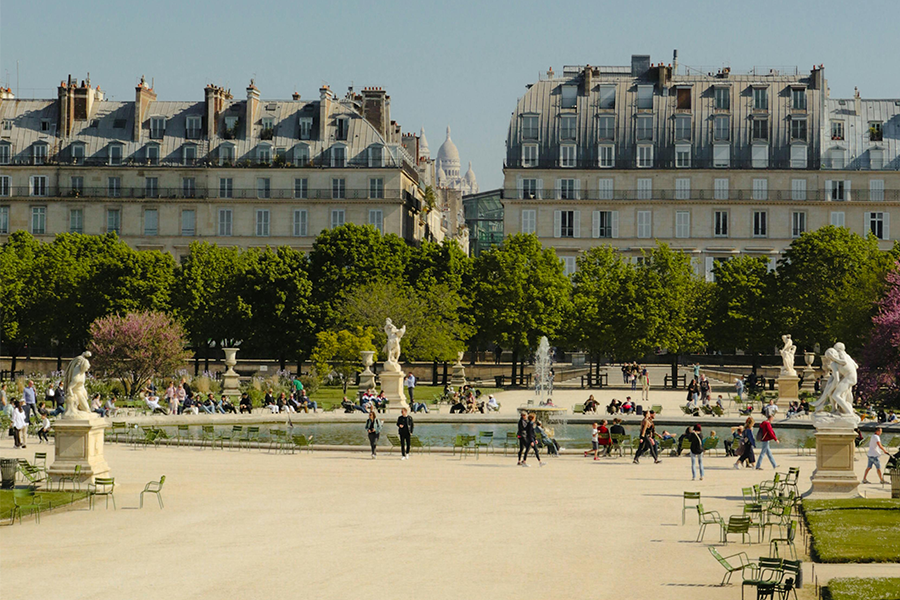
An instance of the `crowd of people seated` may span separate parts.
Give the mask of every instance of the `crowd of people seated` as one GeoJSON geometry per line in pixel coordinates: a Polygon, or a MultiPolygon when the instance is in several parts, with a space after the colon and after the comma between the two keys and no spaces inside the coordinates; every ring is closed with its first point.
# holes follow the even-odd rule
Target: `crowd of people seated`
{"type": "MultiPolygon", "coordinates": [[[[473,413],[478,412],[483,414],[487,411],[486,402],[481,399],[482,394],[480,390],[475,390],[467,385],[457,392],[452,392],[452,387],[449,391],[451,392],[450,399],[451,406],[450,411],[451,414],[458,413],[473,413]]],[[[500,405],[497,405],[498,410],[500,405]]]]}
{"type": "MultiPolygon", "coordinates": [[[[635,413],[637,409],[637,405],[629,395],[622,401],[613,398],[606,408],[606,412],[610,415],[621,414],[630,414],[635,413]]],[[[596,413],[598,404],[592,394],[584,405],[584,412],[587,413],[589,412],[596,413]]]]}
{"type": "Polygon", "coordinates": [[[356,411],[362,412],[367,414],[372,410],[379,412],[386,412],[388,405],[388,400],[385,396],[383,391],[377,394],[369,387],[360,397],[359,404],[355,404],[349,400],[346,396],[343,397],[341,405],[345,413],[352,413],[356,411]]]}

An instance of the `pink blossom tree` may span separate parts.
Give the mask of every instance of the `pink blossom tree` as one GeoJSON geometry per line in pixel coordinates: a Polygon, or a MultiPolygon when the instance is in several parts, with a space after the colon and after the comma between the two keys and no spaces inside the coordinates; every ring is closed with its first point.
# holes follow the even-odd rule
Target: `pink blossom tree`
{"type": "Polygon", "coordinates": [[[129,312],[123,316],[113,315],[96,319],[90,326],[91,341],[88,349],[94,354],[91,360],[96,373],[121,379],[128,393],[133,396],[152,376],[173,375],[191,356],[185,349],[186,342],[182,325],[164,313],[148,311],[144,312],[129,312]]]}
{"type": "Polygon", "coordinates": [[[872,318],[873,325],[870,337],[862,352],[858,386],[857,390],[861,399],[884,402],[891,405],[900,405],[900,261],[895,269],[886,276],[884,297],[878,302],[878,313],[872,318]]]}

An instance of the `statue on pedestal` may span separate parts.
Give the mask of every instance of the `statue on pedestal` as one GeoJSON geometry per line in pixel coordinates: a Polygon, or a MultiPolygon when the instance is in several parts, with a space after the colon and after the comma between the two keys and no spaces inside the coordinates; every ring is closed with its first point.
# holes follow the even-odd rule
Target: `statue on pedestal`
{"type": "Polygon", "coordinates": [[[64,379],[64,387],[66,394],[65,411],[63,415],[64,419],[89,418],[93,416],[88,399],[88,395],[85,386],[86,375],[91,366],[88,360],[92,355],[87,351],[71,361],[65,370],[64,379]]]}
{"type": "Polygon", "coordinates": [[[387,336],[387,341],[383,349],[385,356],[384,366],[386,371],[400,372],[399,358],[401,353],[400,340],[406,332],[406,325],[399,329],[394,326],[391,319],[387,318],[385,322],[384,330],[387,336]]]}
{"type": "Polygon", "coordinates": [[[817,411],[814,417],[814,423],[817,428],[821,426],[836,426],[845,424],[853,428],[861,421],[853,409],[852,387],[857,384],[857,374],[858,364],[847,354],[844,343],[839,342],[826,351],[822,358],[823,368],[829,371],[829,376],[821,396],[813,405],[817,411]],[[820,409],[831,405],[831,412],[823,414],[820,409]]]}
{"type": "Polygon", "coordinates": [[[793,342],[790,334],[782,335],[782,339],[784,346],[779,352],[783,361],[783,365],[780,374],[782,376],[796,377],[797,375],[794,367],[796,347],[793,342]]]}

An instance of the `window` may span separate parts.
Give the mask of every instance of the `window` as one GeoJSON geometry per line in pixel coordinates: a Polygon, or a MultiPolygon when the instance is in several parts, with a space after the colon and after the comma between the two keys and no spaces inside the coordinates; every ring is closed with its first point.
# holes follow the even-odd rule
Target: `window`
{"type": "Polygon", "coordinates": [[[691,164],[691,146],[688,144],[679,144],[675,146],[675,164],[676,168],[690,168],[691,164]]]}
{"type": "Polygon", "coordinates": [[[299,117],[299,139],[304,140],[308,140],[312,139],[312,131],[313,119],[310,117],[299,117]]]}
{"type": "Polygon", "coordinates": [[[870,121],[869,124],[869,141],[883,141],[883,123],[879,121],[870,121]]]}
{"type": "Polygon", "coordinates": [[[117,208],[106,210],[106,229],[107,233],[112,233],[121,234],[121,210],[117,208]]]}
{"type": "Polygon", "coordinates": [[[11,195],[11,188],[10,184],[11,180],[9,176],[0,176],[0,197],[7,197],[11,195]]]}
{"type": "Polygon", "coordinates": [[[341,199],[346,197],[346,183],[345,179],[341,178],[333,178],[332,181],[332,198],[341,199]]]}
{"type": "Polygon", "coordinates": [[[799,238],[806,230],[806,212],[792,212],[791,217],[791,225],[792,237],[799,238]]]}
{"type": "Polygon", "coordinates": [[[751,166],[754,168],[768,168],[768,144],[757,144],[752,146],[751,147],[751,166]]]}
{"type": "Polygon", "coordinates": [[[270,189],[271,181],[269,178],[257,178],[257,198],[271,198],[271,187],[270,189]]]}
{"type": "Polygon", "coordinates": [[[46,196],[48,193],[48,180],[47,176],[30,176],[30,196],[46,196]]]}
{"type": "Polygon", "coordinates": [[[691,140],[691,118],[687,116],[677,116],[675,119],[675,140],[691,140]]]}
{"type": "Polygon", "coordinates": [[[616,87],[613,85],[600,85],[599,88],[600,93],[599,96],[599,108],[603,110],[611,110],[615,109],[616,103],[616,87]]]}
{"type": "Polygon", "coordinates": [[[806,141],[807,137],[807,120],[804,118],[797,118],[795,117],[791,119],[791,140],[799,140],[806,141]]]}
{"type": "Polygon", "coordinates": [[[85,153],[85,145],[80,143],[75,143],[70,146],[70,151],[72,164],[79,165],[84,163],[85,153]]]}
{"type": "Polygon", "coordinates": [[[768,140],[768,119],[761,118],[751,120],[751,139],[757,141],[764,141],[768,140]]]}
{"type": "Polygon", "coordinates": [[[298,178],[294,180],[294,198],[303,199],[308,198],[308,179],[304,178],[298,178]]]}
{"type": "Polygon", "coordinates": [[[577,104],[577,97],[578,85],[561,85],[561,108],[576,108],[577,104]]]}
{"type": "Polygon", "coordinates": [[[714,211],[714,237],[728,237],[728,211],[714,211]]]}
{"type": "Polygon", "coordinates": [[[9,164],[11,155],[11,145],[7,143],[2,143],[0,146],[0,164],[4,165],[9,164]]]}
{"type": "Polygon", "coordinates": [[[345,166],[346,162],[346,148],[343,146],[333,146],[331,150],[331,166],[340,168],[345,166]]]}
{"type": "Polygon", "coordinates": [[[47,155],[47,145],[42,143],[38,143],[33,146],[33,165],[42,165],[46,163],[47,155]]]}
{"type": "Polygon", "coordinates": [[[719,200],[729,200],[729,193],[730,183],[729,179],[723,178],[718,178],[714,180],[714,199],[719,200]]]}
{"type": "Polygon", "coordinates": [[[369,198],[382,199],[384,198],[384,180],[381,178],[371,178],[369,181],[369,198]]]}
{"type": "Polygon", "coordinates": [[[145,177],[145,197],[150,198],[158,198],[159,196],[158,177],[145,177]]]}
{"type": "Polygon", "coordinates": [[[580,215],[580,211],[559,210],[555,212],[555,237],[560,238],[576,238],[580,236],[579,227],[580,215]]]}
{"type": "Polygon", "coordinates": [[[230,144],[224,144],[220,146],[218,151],[219,155],[219,165],[230,165],[234,163],[235,151],[234,146],[230,144]]]}
{"type": "Polygon", "coordinates": [[[3,119],[2,124],[2,130],[4,133],[4,135],[9,135],[4,132],[10,132],[13,128],[13,120],[11,119],[3,119]]]}
{"type": "Polygon", "coordinates": [[[592,234],[594,238],[614,238],[618,237],[618,211],[593,211],[592,224],[592,234]]]}
{"type": "Polygon", "coordinates": [[[158,216],[158,209],[152,208],[148,208],[144,210],[144,236],[154,236],[158,235],[158,227],[159,223],[158,216]]]}
{"type": "Polygon", "coordinates": [[[649,116],[638,116],[636,120],[636,140],[653,140],[653,128],[652,126],[653,118],[649,116]]]}
{"type": "Polygon", "coordinates": [[[602,140],[615,140],[615,116],[601,116],[597,118],[598,126],[598,138],[602,140]]]}
{"type": "Polygon", "coordinates": [[[841,169],[845,168],[845,158],[846,154],[843,148],[832,148],[829,152],[831,168],[836,169],[841,169]]]}
{"type": "Polygon", "coordinates": [[[522,147],[522,167],[536,167],[538,164],[538,146],[533,144],[527,144],[522,147]]]}
{"type": "Polygon", "coordinates": [[[336,131],[335,135],[337,140],[348,140],[349,119],[345,118],[337,118],[335,122],[336,127],[336,131]]]}
{"type": "Polygon", "coordinates": [[[714,95],[715,109],[720,110],[730,110],[730,88],[726,87],[714,87],[714,95]]]}
{"type": "Polygon", "coordinates": [[[572,145],[565,145],[560,147],[560,167],[576,167],[576,146],[572,145]]]}
{"type": "Polygon", "coordinates": [[[522,220],[521,229],[522,233],[528,234],[536,232],[536,210],[532,209],[522,210],[521,216],[522,220]]]}
{"type": "Polygon", "coordinates": [[[195,178],[191,177],[183,177],[182,180],[182,191],[183,197],[188,198],[194,198],[196,194],[196,182],[195,178]]]}
{"type": "Polygon", "coordinates": [[[753,237],[762,238],[767,237],[767,211],[753,211],[752,232],[753,237]]]}
{"type": "Polygon", "coordinates": [[[836,227],[845,227],[845,212],[841,211],[830,212],[830,224],[836,227]]]}
{"type": "Polygon", "coordinates": [[[274,117],[265,117],[261,119],[261,125],[260,138],[266,140],[271,140],[274,136],[274,117]]]}
{"type": "Polygon", "coordinates": [[[639,110],[653,110],[653,85],[637,85],[637,104],[636,108],[639,110]]]}
{"type": "Polygon", "coordinates": [[[713,166],[716,168],[728,168],[730,165],[730,144],[713,144],[713,166]]]}
{"type": "Polygon", "coordinates": [[[676,211],[675,216],[675,237],[681,239],[685,239],[690,237],[690,211],[676,211]]]}
{"type": "Polygon", "coordinates": [[[123,148],[121,145],[115,144],[111,144],[108,148],[108,159],[109,165],[117,166],[122,164],[123,148]]]}
{"type": "Polygon", "coordinates": [[[639,178],[636,183],[637,185],[637,192],[636,196],[638,200],[648,200],[652,199],[652,179],[646,178],[639,178]]]}
{"type": "Polygon", "coordinates": [[[754,87],[752,91],[753,110],[768,110],[768,90],[764,87],[754,87]]]}
{"type": "Polygon", "coordinates": [[[675,200],[689,200],[691,196],[691,180],[687,178],[679,178],[675,180],[675,200]]]}
{"type": "Polygon", "coordinates": [[[375,227],[380,233],[384,233],[383,228],[383,211],[379,209],[369,209],[369,224],[375,227]]]}
{"type": "Polygon", "coordinates": [[[186,139],[199,139],[202,134],[202,118],[199,116],[188,116],[186,119],[186,139]]]}
{"type": "Polygon", "coordinates": [[[572,256],[566,256],[561,259],[563,261],[564,271],[564,275],[569,276],[573,275],[577,269],[577,261],[576,257],[572,256]]]}
{"type": "Polygon", "coordinates": [[[714,117],[713,138],[714,141],[728,141],[730,138],[730,117],[726,115],[718,115],[714,117]]]}
{"type": "Polygon", "coordinates": [[[218,209],[218,236],[228,237],[232,236],[233,230],[233,213],[232,209],[218,209]]]}
{"type": "Polygon", "coordinates": [[[870,180],[869,185],[869,200],[879,202],[884,201],[884,180],[870,180]]]}
{"type": "Polygon", "coordinates": [[[690,87],[680,87],[676,89],[676,110],[691,110],[691,103],[692,95],[690,87]]]}
{"type": "Polygon", "coordinates": [[[261,164],[269,164],[271,161],[271,146],[266,144],[262,144],[257,147],[257,161],[261,164]]]}
{"type": "Polygon", "coordinates": [[[844,140],[844,121],[831,121],[831,140],[844,140]]]}
{"type": "Polygon", "coordinates": [[[791,183],[791,195],[792,201],[806,201],[807,197],[807,181],[804,179],[793,179],[791,183]]]}
{"type": "Polygon", "coordinates": [[[828,187],[827,191],[829,194],[829,199],[835,201],[843,201],[847,200],[846,193],[846,182],[842,180],[831,180],[825,183],[828,187]]]}
{"type": "Polygon", "coordinates": [[[159,164],[159,154],[160,150],[158,145],[154,144],[149,144],[151,145],[147,145],[145,150],[146,154],[147,164],[155,166],[159,164]]]}
{"type": "Polygon", "coordinates": [[[331,212],[331,228],[333,229],[344,225],[345,213],[344,209],[332,209],[331,212]]]}
{"type": "Polygon", "coordinates": [[[768,179],[753,179],[752,186],[752,196],[753,200],[768,200],[768,179]]]}
{"type": "Polygon", "coordinates": [[[121,177],[109,177],[108,180],[108,189],[107,189],[109,197],[119,197],[121,194],[121,177]]]}
{"type": "Polygon", "coordinates": [[[539,197],[539,195],[537,179],[522,179],[522,190],[520,195],[522,199],[534,199],[539,197]]]}
{"type": "Polygon", "coordinates": [[[872,212],[867,213],[868,227],[869,231],[879,240],[884,240],[888,239],[887,225],[888,213],[880,212],[872,212]]]}
{"type": "Polygon", "coordinates": [[[256,209],[256,237],[268,237],[270,233],[270,211],[266,209],[256,209]]]}
{"type": "Polygon", "coordinates": [[[791,106],[792,110],[803,111],[807,110],[807,96],[805,88],[791,88],[791,106]]]}
{"type": "Polygon", "coordinates": [[[83,233],[84,231],[83,209],[79,208],[70,209],[69,214],[69,233],[83,233]]]}
{"type": "Polygon", "coordinates": [[[197,149],[196,145],[192,144],[186,144],[183,148],[183,164],[186,166],[191,166],[195,164],[197,156],[197,149]]]}
{"type": "Polygon", "coordinates": [[[539,117],[535,115],[526,115],[522,117],[522,139],[533,140],[538,139],[539,131],[539,117]]]}
{"type": "Polygon", "coordinates": [[[880,170],[884,168],[884,151],[880,148],[871,148],[868,153],[869,155],[869,168],[872,170],[880,170]]]}
{"type": "Polygon", "coordinates": [[[293,212],[293,235],[296,237],[306,237],[308,234],[308,212],[304,209],[295,209],[293,212]]]}
{"type": "Polygon", "coordinates": [[[558,179],[558,199],[576,199],[577,196],[576,191],[576,179],[558,179]]]}
{"type": "Polygon", "coordinates": [[[219,178],[219,198],[233,198],[233,178],[219,178]]]}
{"type": "Polygon", "coordinates": [[[70,181],[71,185],[71,190],[74,195],[81,195],[84,191],[84,178],[81,176],[73,176],[70,181]]]}
{"type": "Polygon", "coordinates": [[[0,206],[0,234],[9,234],[9,206],[0,206]]]}
{"type": "Polygon", "coordinates": [[[369,167],[384,167],[384,150],[383,146],[379,145],[375,145],[368,148],[369,163],[369,167]]]}
{"type": "Polygon", "coordinates": [[[651,238],[652,233],[652,215],[651,211],[637,211],[637,237],[643,239],[651,238]]]}
{"type": "Polygon", "coordinates": [[[807,169],[807,160],[808,152],[806,144],[791,144],[791,169],[807,169]]]}
{"type": "Polygon", "coordinates": [[[164,137],[166,125],[166,121],[165,117],[150,117],[150,139],[161,139],[164,137]]]}
{"type": "Polygon", "coordinates": [[[640,168],[649,168],[653,166],[653,146],[645,145],[637,146],[637,161],[636,166],[640,168]]]}
{"type": "Polygon", "coordinates": [[[562,116],[560,119],[560,139],[568,140],[572,140],[576,139],[577,118],[574,116],[562,116]]]}
{"type": "Polygon", "coordinates": [[[598,200],[612,200],[614,197],[614,180],[610,178],[602,178],[598,180],[598,200]]]}
{"type": "Polygon", "coordinates": [[[41,206],[37,206],[31,208],[31,233],[35,235],[43,235],[46,231],[46,207],[41,206]]]}
{"type": "Polygon", "coordinates": [[[196,233],[196,213],[192,208],[187,210],[182,210],[181,215],[181,236],[194,236],[196,233]]]}
{"type": "Polygon", "coordinates": [[[599,166],[605,168],[610,168],[615,166],[615,147],[610,145],[603,145],[598,148],[599,158],[599,166]]]}

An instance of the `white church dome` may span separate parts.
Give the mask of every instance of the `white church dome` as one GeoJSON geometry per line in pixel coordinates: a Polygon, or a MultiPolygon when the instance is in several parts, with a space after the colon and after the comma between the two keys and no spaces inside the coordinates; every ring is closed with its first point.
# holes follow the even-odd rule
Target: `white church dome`
{"type": "Polygon", "coordinates": [[[468,169],[464,177],[465,181],[471,186],[477,183],[475,175],[472,169],[472,164],[470,160],[468,164],[468,169]]]}
{"type": "Polygon", "coordinates": [[[437,155],[437,160],[448,165],[459,166],[459,153],[457,148],[451,139],[450,134],[450,128],[448,125],[447,130],[447,138],[440,148],[437,155]]]}

